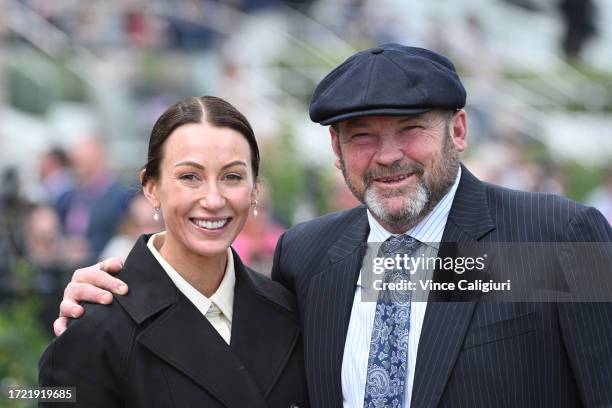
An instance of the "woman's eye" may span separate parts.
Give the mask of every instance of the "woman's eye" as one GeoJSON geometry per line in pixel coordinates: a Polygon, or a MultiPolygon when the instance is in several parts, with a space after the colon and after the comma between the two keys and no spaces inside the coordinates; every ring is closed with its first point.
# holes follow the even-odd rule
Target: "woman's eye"
{"type": "Polygon", "coordinates": [[[198,179],[196,175],[194,174],[185,174],[179,176],[179,179],[185,181],[195,181],[198,179]]]}
{"type": "Polygon", "coordinates": [[[243,177],[239,174],[229,174],[225,176],[226,178],[227,179],[231,181],[238,181],[243,179],[243,177]]]}

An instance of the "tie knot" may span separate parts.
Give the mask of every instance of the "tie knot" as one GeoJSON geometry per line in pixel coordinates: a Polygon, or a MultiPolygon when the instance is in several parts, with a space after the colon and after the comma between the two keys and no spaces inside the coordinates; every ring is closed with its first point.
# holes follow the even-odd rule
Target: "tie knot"
{"type": "Polygon", "coordinates": [[[420,244],[420,242],[414,238],[405,234],[397,236],[392,236],[385,241],[381,244],[380,251],[386,256],[392,256],[398,254],[408,254],[414,251],[420,244]]]}

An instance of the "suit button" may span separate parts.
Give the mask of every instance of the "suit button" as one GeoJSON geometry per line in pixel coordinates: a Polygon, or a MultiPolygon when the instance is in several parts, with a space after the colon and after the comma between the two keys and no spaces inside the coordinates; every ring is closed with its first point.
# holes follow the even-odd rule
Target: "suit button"
{"type": "Polygon", "coordinates": [[[291,404],[289,408],[300,408],[298,404],[294,403],[292,404],[291,404]]]}

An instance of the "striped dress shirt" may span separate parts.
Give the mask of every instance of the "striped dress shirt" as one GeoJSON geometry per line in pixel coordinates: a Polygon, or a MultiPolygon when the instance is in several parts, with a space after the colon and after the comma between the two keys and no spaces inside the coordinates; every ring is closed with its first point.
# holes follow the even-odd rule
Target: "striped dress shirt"
{"type": "MultiPolygon", "coordinates": [[[[376,301],[362,301],[361,274],[356,285],[344,350],[341,374],[343,404],[345,408],[363,407],[364,402],[365,386],[372,329],[376,310],[376,301]]],[[[427,245],[427,256],[437,256],[438,244],[441,240],[461,175],[461,169],[459,169],[455,182],[446,194],[427,216],[418,224],[405,233],[427,245]]],[[[410,332],[408,349],[407,374],[405,395],[403,407],[409,408],[415,371],[418,346],[427,304],[423,299],[427,299],[427,292],[420,292],[418,298],[413,296],[410,319],[410,332]]],[[[370,230],[367,241],[369,245],[365,257],[367,258],[373,255],[370,251],[375,251],[378,246],[393,234],[384,229],[377,221],[368,210],[367,214],[370,230]]],[[[433,271],[426,271],[420,270],[416,276],[420,279],[430,279],[433,275],[433,271]]]]}

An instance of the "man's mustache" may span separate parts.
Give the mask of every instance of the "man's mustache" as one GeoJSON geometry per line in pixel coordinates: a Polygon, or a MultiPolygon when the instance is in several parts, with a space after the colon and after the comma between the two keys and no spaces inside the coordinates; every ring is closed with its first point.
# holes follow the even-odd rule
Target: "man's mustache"
{"type": "Polygon", "coordinates": [[[424,172],[424,167],[420,164],[416,163],[410,164],[405,164],[397,163],[390,166],[379,167],[371,170],[365,173],[364,178],[364,182],[367,187],[370,186],[374,179],[388,177],[399,174],[408,174],[413,173],[418,176],[422,175],[424,172]]]}

